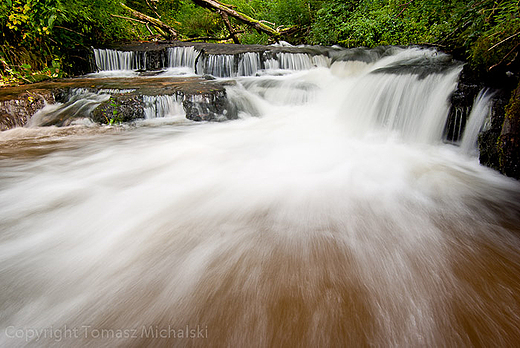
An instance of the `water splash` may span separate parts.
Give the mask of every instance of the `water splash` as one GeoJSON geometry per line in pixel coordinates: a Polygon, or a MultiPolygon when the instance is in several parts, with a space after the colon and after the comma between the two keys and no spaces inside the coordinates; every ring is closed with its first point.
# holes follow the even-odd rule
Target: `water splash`
{"type": "Polygon", "coordinates": [[[110,94],[94,93],[83,91],[73,91],[68,101],[64,103],[58,103],[46,105],[45,107],[34,114],[29,121],[27,127],[58,126],[66,126],[70,125],[76,120],[84,118],[89,119],[93,110],[101,103],[110,99],[110,94]]]}

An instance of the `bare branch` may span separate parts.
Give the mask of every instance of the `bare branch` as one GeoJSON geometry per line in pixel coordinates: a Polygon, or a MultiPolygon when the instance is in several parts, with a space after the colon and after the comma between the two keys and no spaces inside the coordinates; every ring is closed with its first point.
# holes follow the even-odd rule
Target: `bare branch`
{"type": "Polygon", "coordinates": [[[520,34],[520,32],[518,32],[514,34],[505,39],[494,45],[488,49],[488,52],[495,48],[496,47],[507,41],[516,36],[520,34]]]}
{"type": "Polygon", "coordinates": [[[264,24],[260,21],[254,19],[244,14],[230,8],[215,0],[191,0],[196,4],[202,7],[215,11],[219,10],[236,19],[256,29],[257,31],[262,32],[274,37],[277,40],[280,36],[280,32],[277,31],[264,24]]]}

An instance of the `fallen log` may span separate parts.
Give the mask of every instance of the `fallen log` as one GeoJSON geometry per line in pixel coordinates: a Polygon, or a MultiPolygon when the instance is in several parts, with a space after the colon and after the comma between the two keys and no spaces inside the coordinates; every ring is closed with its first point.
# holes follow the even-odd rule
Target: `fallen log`
{"type": "MultiPolygon", "coordinates": [[[[189,38],[180,40],[181,42],[185,42],[204,41],[225,41],[233,38],[232,35],[230,35],[226,37],[217,38],[219,37],[210,37],[206,36],[189,38]]],[[[242,33],[244,33],[243,29],[239,31],[235,31],[235,34],[242,33]]]]}
{"type": "Polygon", "coordinates": [[[174,39],[178,37],[178,33],[171,27],[160,20],[146,15],[140,12],[133,9],[122,3],[119,3],[123,8],[128,11],[137,18],[150,24],[156,28],[160,35],[169,40],[174,39]]]}
{"type": "Polygon", "coordinates": [[[208,9],[215,12],[224,13],[252,27],[261,33],[265,33],[271,36],[278,41],[279,37],[281,36],[281,32],[271,28],[260,21],[254,19],[223,4],[215,0],[192,0],[195,4],[208,9]]]}
{"type": "Polygon", "coordinates": [[[224,12],[220,10],[219,13],[225,24],[235,44],[240,44],[240,42],[237,35],[236,36],[236,32],[232,26],[229,20],[227,13],[224,12]]]}

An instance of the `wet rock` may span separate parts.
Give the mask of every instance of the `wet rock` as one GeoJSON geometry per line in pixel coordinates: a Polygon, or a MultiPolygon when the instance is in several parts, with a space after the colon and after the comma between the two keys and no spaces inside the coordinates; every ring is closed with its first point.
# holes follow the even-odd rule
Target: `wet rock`
{"type": "Polygon", "coordinates": [[[48,103],[54,103],[54,97],[51,91],[40,90],[31,92],[29,91],[12,96],[12,99],[8,99],[0,100],[0,131],[11,129],[17,127],[21,127],[25,126],[32,115],[42,108],[48,103]]]}
{"type": "Polygon", "coordinates": [[[461,140],[465,126],[475,99],[480,91],[484,88],[484,83],[478,79],[476,72],[467,65],[465,65],[460,73],[457,88],[451,96],[450,101],[451,105],[444,131],[444,138],[447,142],[451,142],[455,143],[461,140]]]}
{"type": "Polygon", "coordinates": [[[489,127],[479,134],[478,140],[479,150],[479,159],[480,163],[493,169],[501,171],[500,160],[501,147],[499,142],[499,138],[502,132],[502,128],[504,121],[505,113],[505,109],[508,99],[508,92],[503,90],[499,91],[495,91],[495,94],[492,99],[493,106],[491,110],[491,114],[489,118],[489,127]]]}
{"type": "Polygon", "coordinates": [[[479,134],[478,142],[479,146],[479,157],[480,163],[484,165],[499,171],[504,174],[515,178],[520,179],[520,172],[518,169],[518,161],[520,158],[520,147],[518,146],[520,129],[518,127],[518,110],[515,117],[511,110],[509,116],[506,116],[508,104],[512,103],[511,95],[518,97],[518,88],[516,93],[511,87],[512,82],[516,78],[512,76],[507,80],[503,78],[499,81],[503,84],[497,84],[497,81],[487,81],[487,86],[491,85],[491,90],[495,93],[492,99],[493,104],[488,124],[488,128],[479,134]]]}
{"type": "Polygon", "coordinates": [[[214,91],[213,93],[186,95],[183,101],[183,107],[186,114],[186,118],[195,121],[222,121],[232,119],[236,119],[237,115],[229,105],[225,91],[214,91]]]}
{"type": "Polygon", "coordinates": [[[500,171],[508,176],[520,179],[520,83],[512,95],[512,96],[506,110],[504,121],[500,135],[498,145],[500,148],[499,159],[500,171]]]}
{"type": "Polygon", "coordinates": [[[143,55],[146,55],[146,70],[159,70],[163,68],[166,64],[166,54],[165,50],[155,50],[145,53],[143,51],[143,55]]]}
{"type": "MultiPolygon", "coordinates": [[[[44,107],[46,102],[51,104],[57,102],[63,103],[67,106],[72,103],[74,98],[80,99],[82,94],[87,93],[111,95],[110,99],[95,106],[90,115],[90,105],[87,109],[89,115],[78,113],[79,117],[90,117],[96,122],[103,123],[118,122],[131,122],[140,118],[144,118],[147,105],[145,98],[165,96],[175,96],[185,109],[187,118],[197,121],[219,121],[236,118],[236,114],[227,100],[225,86],[235,84],[232,80],[227,81],[209,80],[201,77],[169,78],[150,78],[110,78],[92,79],[86,78],[64,79],[23,86],[0,89],[0,129],[4,130],[16,127],[25,126],[30,118],[40,109],[44,107]]],[[[55,125],[59,126],[70,124],[63,113],[54,117],[48,114],[40,125],[55,125]]]]}
{"type": "Polygon", "coordinates": [[[96,122],[107,124],[129,122],[144,118],[145,117],[144,110],[144,103],[141,95],[125,94],[116,94],[111,96],[109,100],[101,103],[92,113],[91,119],[96,122]]]}
{"type": "Polygon", "coordinates": [[[511,95],[518,83],[518,78],[517,74],[507,71],[498,70],[490,72],[484,71],[465,65],[461,73],[456,91],[452,95],[450,100],[451,104],[450,112],[444,131],[446,141],[455,143],[461,139],[465,125],[474,102],[481,90],[486,89],[493,93],[491,113],[487,122],[487,127],[479,134],[478,141],[480,163],[509,176],[519,179],[520,175],[519,163],[520,157],[520,121],[519,108],[513,110],[512,105],[514,98],[519,98],[518,86],[511,100],[511,95]]]}

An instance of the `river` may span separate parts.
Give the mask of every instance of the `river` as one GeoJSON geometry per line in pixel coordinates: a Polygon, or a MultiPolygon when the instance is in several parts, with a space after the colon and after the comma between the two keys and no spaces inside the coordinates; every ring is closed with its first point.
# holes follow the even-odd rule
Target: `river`
{"type": "Polygon", "coordinates": [[[199,123],[186,120],[176,106],[162,118],[152,118],[124,126],[97,126],[83,119],[68,127],[37,127],[16,129],[0,133],[0,346],[87,346],[94,347],[139,346],[327,347],[342,346],[513,346],[520,341],[520,184],[480,165],[471,142],[462,147],[442,141],[451,96],[461,68],[457,63],[441,69],[430,69],[445,56],[429,49],[401,49],[370,62],[339,61],[331,65],[280,71],[276,66],[252,76],[235,76],[236,85],[227,87],[228,97],[239,109],[239,119],[227,122],[199,123]]]}

